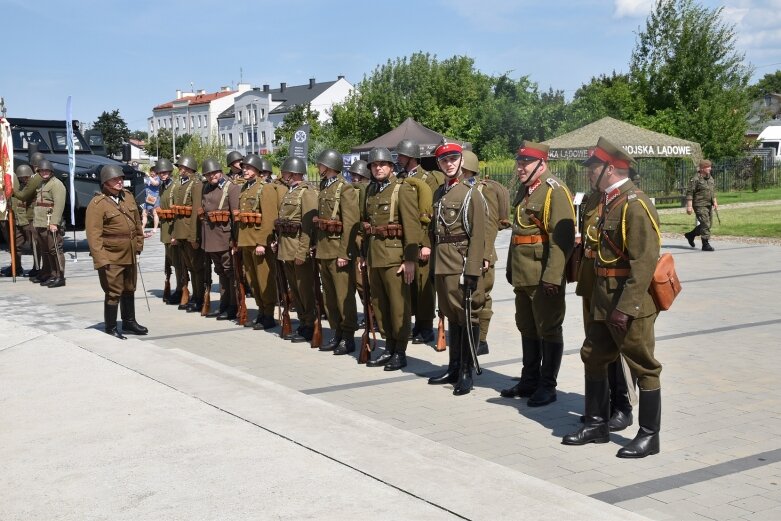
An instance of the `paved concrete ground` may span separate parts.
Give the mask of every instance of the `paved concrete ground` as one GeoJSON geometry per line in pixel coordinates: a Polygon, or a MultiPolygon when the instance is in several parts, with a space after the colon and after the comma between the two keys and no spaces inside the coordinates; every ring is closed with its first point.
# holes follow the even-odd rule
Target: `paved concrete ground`
{"type": "MultiPolygon", "coordinates": [[[[588,512],[577,501],[591,498],[654,519],[781,519],[781,395],[776,391],[781,353],[777,348],[781,327],[781,247],[722,242],[715,237],[713,254],[690,249],[683,239],[665,239],[664,250],[674,254],[684,290],[672,309],[657,319],[657,356],[663,364],[662,453],[638,461],[615,459],[615,451],[635,435],[636,427],[610,436],[615,443],[577,447],[561,446],[559,437],[577,428],[582,406],[583,375],[578,350],[583,335],[579,301],[568,287],[565,356],[559,380],[559,401],[545,408],[529,408],[520,400],[499,398],[498,390],[513,383],[520,370],[520,341],[514,326],[512,292],[499,268],[489,343],[492,352],[480,359],[484,369],[471,395],[452,397],[451,386],[429,387],[424,379],[446,363],[446,355],[428,346],[409,346],[410,364],[403,372],[389,373],[357,365],[354,357],[337,357],[281,341],[275,334],[250,330],[188,314],[161,304],[162,248],[151,240],[141,259],[152,312],[148,312],[142,298],[137,299],[138,320],[152,330],[150,336],[122,345],[88,328],[102,323],[102,298],[83,240],[79,240],[78,263],[68,254],[68,287],[53,290],[0,278],[0,327],[22,336],[26,329],[8,324],[30,321],[42,337],[78,346],[54,354],[31,340],[0,353],[0,410],[29,401],[61,415],[66,426],[83,407],[91,412],[82,423],[67,427],[76,440],[72,458],[86,459],[79,433],[92,426],[122,434],[114,445],[104,439],[92,440],[104,450],[141,439],[151,423],[172,424],[145,442],[162,446],[160,457],[186,456],[188,443],[195,443],[205,465],[214,466],[214,475],[197,476],[194,467],[181,469],[165,483],[153,480],[142,491],[132,482],[147,475],[142,466],[100,489],[107,506],[96,517],[168,517],[161,499],[146,501],[159,490],[167,502],[184,503],[190,490],[208,490],[213,499],[182,514],[182,518],[210,517],[208,508],[222,508],[232,500],[225,488],[237,489],[248,502],[261,503],[258,489],[243,493],[241,476],[231,475],[232,463],[246,450],[248,461],[261,456],[266,442],[274,454],[265,465],[280,469],[272,485],[258,479],[281,517],[329,517],[329,504],[352,517],[360,514],[344,506],[359,501],[373,517],[434,517],[452,512],[466,518],[537,518],[540,502],[552,508],[581,512],[579,518],[606,518],[616,511],[588,512]],[[108,387],[106,398],[82,396],[85,406],[73,408],[57,389],[72,380],[47,365],[53,359],[73,377],[81,372],[92,390],[142,375],[152,378],[132,398],[108,387]],[[365,482],[352,484],[342,469],[316,468],[304,455],[298,460],[265,435],[272,433],[365,473],[365,482]],[[291,498],[287,478],[298,475],[301,463],[317,477],[322,470],[333,476],[291,498]],[[121,423],[120,412],[151,405],[146,424],[121,423]],[[374,491],[393,502],[370,501],[378,479],[397,488],[374,491]],[[455,477],[451,467],[468,456],[469,466],[455,477]],[[437,472],[432,461],[443,455],[447,471],[437,472]],[[439,480],[441,487],[431,489],[421,475],[439,480]],[[441,497],[431,494],[449,487],[459,492],[441,497]],[[308,510],[285,510],[291,502],[303,504],[308,510]],[[507,479],[529,480],[527,484],[508,486],[507,479]],[[38,371],[29,360],[48,360],[38,371]],[[107,501],[120,487],[122,500],[107,501]],[[43,381],[38,388],[27,381],[37,376],[43,381]],[[361,433],[365,425],[372,426],[371,437],[361,433]],[[114,361],[116,374],[102,367],[114,361]],[[120,400],[121,407],[110,407],[110,400],[120,400]]],[[[22,492],[5,476],[1,494],[45,513],[60,501],[82,508],[65,487],[75,470],[59,459],[43,469],[27,470],[22,481],[55,484],[22,492]]],[[[21,443],[31,429],[37,442],[58,435],[56,426],[41,426],[41,418],[14,412],[11,424],[0,429],[0,448],[18,469],[30,462],[21,443]]],[[[510,234],[501,233],[497,242],[502,267],[510,234]]],[[[113,469],[104,466],[100,475],[109,482],[113,469]]],[[[126,454],[129,461],[139,457],[135,447],[126,454]]],[[[241,517],[241,510],[230,511],[229,517],[241,517]]]]}

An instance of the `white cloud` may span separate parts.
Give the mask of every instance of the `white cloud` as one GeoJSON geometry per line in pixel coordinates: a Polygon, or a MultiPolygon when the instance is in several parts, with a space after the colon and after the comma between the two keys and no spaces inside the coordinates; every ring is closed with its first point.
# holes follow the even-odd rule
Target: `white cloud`
{"type": "Polygon", "coordinates": [[[644,17],[649,14],[653,6],[653,0],[614,0],[615,4],[614,18],[633,17],[644,17]]]}

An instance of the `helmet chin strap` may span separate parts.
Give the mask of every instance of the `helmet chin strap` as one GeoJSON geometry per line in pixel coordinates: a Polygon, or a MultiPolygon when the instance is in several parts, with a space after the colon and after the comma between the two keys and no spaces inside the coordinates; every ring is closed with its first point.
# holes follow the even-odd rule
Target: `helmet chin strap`
{"type": "Polygon", "coordinates": [[[533,181],[535,175],[542,164],[542,159],[538,160],[537,164],[527,180],[527,182],[523,183],[524,185],[528,187],[533,181]]]}
{"type": "Polygon", "coordinates": [[[596,189],[601,191],[600,187],[601,181],[608,167],[609,167],[609,163],[604,163],[603,167],[601,171],[595,184],[596,184],[596,189]]]}

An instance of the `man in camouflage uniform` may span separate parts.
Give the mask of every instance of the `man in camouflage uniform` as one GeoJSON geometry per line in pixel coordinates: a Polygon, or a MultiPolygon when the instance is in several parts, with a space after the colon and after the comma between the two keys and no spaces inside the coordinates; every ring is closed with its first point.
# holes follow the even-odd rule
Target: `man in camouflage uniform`
{"type": "MultiPolygon", "coordinates": [[[[412,313],[415,317],[415,323],[411,333],[413,344],[427,343],[433,341],[435,337],[433,326],[435,315],[435,292],[433,279],[429,274],[430,267],[429,260],[432,246],[429,241],[428,227],[432,216],[427,213],[429,209],[421,210],[427,215],[421,215],[421,222],[424,232],[424,238],[420,251],[415,280],[411,289],[412,303],[412,313]]],[[[416,185],[418,191],[429,189],[432,197],[436,191],[444,182],[444,175],[438,171],[429,172],[420,167],[420,145],[413,139],[403,139],[396,145],[397,162],[401,169],[397,177],[402,179],[415,180],[425,182],[425,187],[420,184],[416,185]]],[[[423,198],[428,201],[428,194],[423,198]]]]}
{"type": "Polygon", "coordinates": [[[245,183],[242,185],[239,203],[238,246],[241,250],[243,265],[247,273],[258,310],[258,314],[254,323],[247,322],[244,327],[252,327],[256,330],[267,330],[275,327],[274,308],[277,302],[275,273],[276,265],[276,256],[273,252],[271,246],[274,241],[274,224],[278,217],[279,205],[276,189],[268,184],[261,176],[261,172],[270,172],[271,162],[254,154],[249,154],[241,161],[245,183]]]}
{"type": "Polygon", "coordinates": [[[208,181],[202,196],[202,227],[203,251],[209,256],[219,279],[220,287],[220,301],[218,309],[205,315],[220,320],[235,320],[237,315],[236,284],[231,249],[233,245],[233,222],[239,211],[239,186],[224,177],[221,166],[217,160],[210,158],[203,160],[202,171],[208,181]]]}
{"type": "Polygon", "coordinates": [[[300,325],[289,339],[292,343],[311,342],[314,330],[315,314],[315,295],[311,249],[314,232],[313,219],[318,213],[317,191],[303,181],[306,174],[306,164],[303,159],[296,157],[288,157],[283,162],[281,169],[281,180],[289,189],[280,202],[279,217],[276,224],[278,259],[283,262],[285,275],[292,294],[300,325]]]}
{"type": "Polygon", "coordinates": [[[197,164],[193,156],[181,156],[176,164],[180,177],[172,189],[171,201],[175,214],[173,224],[171,246],[176,248],[189,277],[193,289],[192,297],[186,306],[179,305],[179,309],[185,309],[189,312],[200,312],[203,304],[204,289],[203,266],[203,251],[201,247],[200,227],[198,223],[198,212],[201,206],[203,184],[197,174],[197,164]]]}
{"type": "Polygon", "coordinates": [[[623,354],[640,386],[639,431],[635,438],[616,453],[619,458],[642,458],[659,452],[659,433],[661,413],[660,380],[661,365],[654,357],[656,306],[648,290],[658,260],[661,240],[658,215],[650,199],[627,178],[633,159],[623,150],[601,137],[592,156],[585,163],[597,178],[596,184],[603,195],[601,214],[598,222],[595,267],[596,277],[592,294],[591,311],[592,318],[585,343],[581,349],[585,372],[585,424],[579,430],[564,437],[562,443],[568,445],[582,445],[588,443],[605,443],[609,441],[609,386],[607,376],[608,365],[623,354]]]}
{"type": "Polygon", "coordinates": [[[355,243],[359,220],[359,192],[340,174],[343,163],[341,154],[333,149],[326,149],[318,157],[317,166],[322,179],[318,200],[318,213],[315,220],[316,236],[316,258],[319,264],[323,289],[324,303],[329,323],[334,335],[332,340],[318,348],[322,351],[332,351],[336,355],[343,355],[355,351],[354,333],[357,328],[357,314],[355,298],[355,275],[354,260],[357,255],[355,243]]]}
{"type": "Polygon", "coordinates": [[[562,325],[565,313],[565,270],[566,261],[574,246],[575,226],[572,199],[564,183],[548,171],[548,145],[525,141],[519,147],[516,157],[516,169],[521,184],[513,206],[513,231],[508,257],[506,278],[515,291],[516,325],[522,336],[523,366],[520,381],[514,387],[500,391],[503,397],[529,397],[528,405],[533,407],[546,405],[556,400],[557,377],[563,354],[563,340],[562,325]]]}
{"type": "Polygon", "coordinates": [[[454,143],[445,143],[436,149],[435,154],[440,168],[445,173],[446,181],[435,193],[434,214],[431,229],[434,248],[432,267],[439,304],[443,314],[447,317],[450,331],[449,363],[445,372],[428,380],[429,384],[454,383],[453,394],[457,396],[469,393],[472,387],[473,352],[476,356],[480,334],[479,316],[485,301],[484,268],[488,265],[489,241],[495,232],[487,234],[487,206],[481,193],[475,189],[477,180],[472,174],[459,179],[462,172],[462,147],[454,143]]]}
{"type": "Polygon", "coordinates": [[[27,203],[33,202],[34,214],[33,224],[36,230],[36,245],[42,259],[42,264],[38,275],[29,279],[47,287],[61,287],[66,285],[64,271],[65,263],[63,245],[63,215],[66,199],[66,189],[62,182],[53,175],[53,165],[47,160],[43,159],[39,161],[37,168],[37,176],[32,177],[25,188],[14,196],[18,199],[27,203]]]}
{"type": "Polygon", "coordinates": [[[135,294],[138,269],[137,257],[143,249],[144,239],[138,207],[131,192],[123,188],[123,172],[119,165],[104,165],[100,172],[100,177],[102,193],[98,194],[90,201],[86,213],[86,235],[94,267],[98,272],[101,287],[105,293],[104,302],[104,321],[106,333],[121,339],[125,338],[122,333],[144,335],[148,333],[147,328],[137,323],[135,315],[135,294]],[[122,332],[117,331],[117,307],[121,307],[122,325],[122,332]]]}
{"type": "Polygon", "coordinates": [[[499,231],[510,227],[509,217],[509,193],[505,187],[498,182],[488,179],[478,179],[479,169],[479,159],[471,150],[464,150],[462,170],[464,179],[471,179],[485,200],[488,207],[488,215],[486,221],[486,265],[484,266],[485,302],[479,313],[480,321],[480,338],[478,350],[478,355],[488,354],[489,350],[487,342],[487,335],[492,315],[492,301],[491,294],[495,281],[495,264],[497,257],[495,246],[496,237],[499,231]]]}
{"type": "Polygon", "coordinates": [[[365,235],[372,303],[380,329],[386,336],[386,351],[378,358],[367,362],[368,367],[384,366],[385,371],[398,370],[406,366],[406,349],[410,331],[411,308],[410,301],[410,285],[414,279],[423,237],[416,189],[393,175],[393,159],[388,148],[375,148],[370,151],[368,161],[375,182],[371,184],[367,192],[365,208],[363,214],[363,230],[365,235]]]}
{"type": "Polygon", "coordinates": [[[686,211],[690,216],[694,211],[698,224],[694,229],[684,234],[691,247],[695,247],[694,238],[701,235],[702,251],[715,251],[709,243],[713,209],[718,210],[718,205],[715,190],[715,181],[711,174],[712,164],[710,160],[700,160],[697,175],[691,179],[686,195],[687,206],[686,211]]]}

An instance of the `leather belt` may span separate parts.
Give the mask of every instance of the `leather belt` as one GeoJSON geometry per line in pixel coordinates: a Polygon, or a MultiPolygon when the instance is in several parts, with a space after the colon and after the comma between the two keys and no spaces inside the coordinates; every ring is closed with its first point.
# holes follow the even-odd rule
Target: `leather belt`
{"type": "Polygon", "coordinates": [[[49,208],[54,207],[54,203],[45,202],[41,201],[36,201],[35,204],[36,206],[41,207],[45,207],[49,208]]]}
{"type": "Polygon", "coordinates": [[[512,244],[517,245],[524,245],[540,243],[548,241],[548,235],[512,235],[512,244]]]}
{"type": "Polygon", "coordinates": [[[129,234],[102,234],[101,238],[116,239],[131,239],[134,237],[129,234]]]}
{"type": "Polygon", "coordinates": [[[466,234],[456,234],[452,235],[435,235],[435,243],[454,243],[461,242],[469,240],[469,236],[466,234]]]}
{"type": "Polygon", "coordinates": [[[597,267],[595,271],[597,276],[602,277],[627,277],[631,275],[631,269],[627,268],[607,268],[597,267]]]}
{"type": "Polygon", "coordinates": [[[584,251],[584,257],[590,259],[595,259],[596,257],[596,251],[590,248],[585,248],[584,251]]]}

